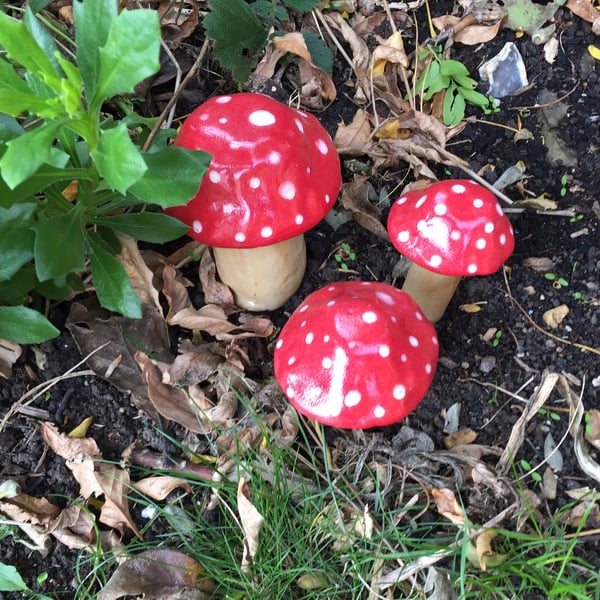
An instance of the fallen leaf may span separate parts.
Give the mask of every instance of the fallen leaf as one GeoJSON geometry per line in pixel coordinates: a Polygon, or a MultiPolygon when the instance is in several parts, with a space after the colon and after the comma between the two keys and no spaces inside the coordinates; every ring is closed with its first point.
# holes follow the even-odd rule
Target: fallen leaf
{"type": "Polygon", "coordinates": [[[557,329],[566,316],[569,314],[570,310],[568,306],[563,304],[556,307],[545,312],[542,316],[542,318],[545,324],[553,329],[557,329]]]}
{"type": "Polygon", "coordinates": [[[357,223],[369,231],[384,239],[389,240],[389,236],[385,227],[382,222],[381,212],[377,206],[368,200],[368,196],[369,182],[366,176],[358,175],[354,175],[353,181],[348,183],[343,184],[340,200],[342,207],[351,212],[354,219],[357,223]]]}
{"type": "Polygon", "coordinates": [[[443,488],[433,488],[431,492],[435,502],[438,512],[453,523],[459,525],[464,525],[466,522],[466,517],[464,512],[451,489],[443,488]]]}
{"type": "Polygon", "coordinates": [[[158,501],[164,500],[173,491],[180,488],[187,492],[191,492],[192,488],[190,484],[180,477],[164,476],[151,476],[132,483],[132,486],[139,492],[145,496],[158,501]]]}
{"type": "Polygon", "coordinates": [[[241,522],[244,535],[241,567],[245,574],[250,574],[253,560],[259,545],[259,535],[264,519],[249,498],[249,488],[247,483],[243,477],[239,480],[237,495],[237,506],[241,522]]]}
{"type": "Polygon", "coordinates": [[[462,445],[467,445],[473,443],[477,437],[477,433],[473,430],[469,428],[465,428],[444,437],[443,441],[444,445],[447,449],[451,449],[455,446],[462,445]]]}
{"type": "Polygon", "coordinates": [[[85,438],[90,427],[92,423],[92,417],[86,417],[82,422],[70,431],[67,435],[71,438],[85,438]]]}
{"type": "Polygon", "coordinates": [[[0,375],[6,379],[10,379],[12,375],[12,368],[15,363],[22,354],[22,349],[20,345],[8,340],[0,339],[0,375]]]}
{"type": "Polygon", "coordinates": [[[161,0],[157,10],[161,29],[161,35],[163,40],[168,43],[171,50],[181,45],[196,29],[198,25],[199,15],[198,5],[196,0],[189,0],[173,2],[173,0],[161,0]]]}
{"type": "Polygon", "coordinates": [[[600,410],[596,409],[590,409],[587,413],[585,421],[584,435],[584,439],[593,446],[599,450],[600,450],[600,410]]]}
{"type": "Polygon", "coordinates": [[[97,595],[97,600],[114,600],[126,595],[137,596],[141,595],[154,600],[169,600],[179,598],[190,600],[207,600],[212,597],[211,593],[215,586],[213,581],[207,577],[204,568],[194,559],[178,551],[167,549],[154,549],[142,553],[133,558],[129,558],[118,567],[105,585],[97,595]]]}

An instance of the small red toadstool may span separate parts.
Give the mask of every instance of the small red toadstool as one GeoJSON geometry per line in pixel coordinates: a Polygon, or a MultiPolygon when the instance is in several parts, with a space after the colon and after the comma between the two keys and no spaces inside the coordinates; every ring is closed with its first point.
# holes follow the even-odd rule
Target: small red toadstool
{"type": "Polygon", "coordinates": [[[171,208],[166,211],[190,226],[189,236],[213,248],[215,262],[220,279],[233,290],[237,305],[250,310],[270,310],[280,307],[299,287],[305,271],[306,251],[303,234],[323,219],[335,202],[341,183],[339,156],[327,132],[313,115],[297,110],[261,94],[241,93],[215,97],[195,109],[185,121],[174,145],[209,152],[213,158],[196,196],[184,206],[171,208]]]}
{"type": "Polygon", "coordinates": [[[391,424],[401,419],[414,409],[428,390],[436,368],[439,348],[435,329],[409,295],[385,283],[358,281],[337,282],[310,294],[292,314],[280,333],[274,352],[274,368],[276,378],[290,402],[301,413],[322,423],[342,428],[362,429],[391,424]]]}
{"type": "Polygon", "coordinates": [[[472,181],[459,179],[436,182],[424,190],[409,191],[396,200],[391,209],[388,219],[387,227],[392,243],[405,256],[412,261],[402,289],[413,297],[431,322],[436,322],[442,317],[462,276],[493,274],[512,253],[514,248],[514,237],[511,225],[493,194],[482,186],[472,181]]]}

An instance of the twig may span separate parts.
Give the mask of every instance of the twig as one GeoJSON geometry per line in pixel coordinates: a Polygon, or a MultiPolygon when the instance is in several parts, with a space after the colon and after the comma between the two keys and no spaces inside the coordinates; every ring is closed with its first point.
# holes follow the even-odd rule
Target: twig
{"type": "Polygon", "coordinates": [[[210,43],[209,39],[205,39],[198,56],[196,60],[182,81],[180,87],[174,91],[173,95],[165,107],[155,124],[142,148],[144,152],[147,151],[163,124],[167,119],[172,109],[175,105],[179,97],[190,81],[193,78],[203,62],[209,47],[210,43]]]}
{"type": "Polygon", "coordinates": [[[581,343],[571,341],[553,334],[536,323],[529,315],[523,307],[514,297],[510,289],[506,272],[503,273],[506,287],[505,293],[511,302],[516,306],[531,325],[543,334],[561,343],[573,346],[582,350],[595,354],[600,355],[600,350],[581,343]]]}

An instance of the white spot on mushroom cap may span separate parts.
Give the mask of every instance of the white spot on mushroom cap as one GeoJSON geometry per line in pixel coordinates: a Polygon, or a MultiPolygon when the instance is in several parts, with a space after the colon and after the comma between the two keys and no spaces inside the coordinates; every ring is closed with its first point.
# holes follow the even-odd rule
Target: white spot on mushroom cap
{"type": "Polygon", "coordinates": [[[314,334],[311,332],[309,332],[305,337],[305,343],[307,344],[311,344],[314,340],[314,334]]]}
{"type": "Polygon", "coordinates": [[[386,411],[384,407],[379,405],[374,408],[374,409],[373,413],[376,418],[380,419],[384,417],[386,413],[386,411]]]}
{"type": "Polygon", "coordinates": [[[322,139],[318,139],[316,142],[316,145],[319,152],[323,155],[327,155],[329,152],[329,146],[326,141],[322,139]]]}
{"type": "Polygon", "coordinates": [[[475,198],[472,203],[475,208],[481,208],[485,205],[484,204],[483,200],[479,198],[475,198]]]}
{"type": "Polygon", "coordinates": [[[487,243],[485,239],[483,238],[478,238],[475,243],[477,249],[484,250],[487,244],[487,243]]]}
{"type": "Polygon", "coordinates": [[[275,115],[269,111],[262,109],[251,112],[248,118],[249,122],[254,125],[259,127],[263,127],[273,125],[276,121],[275,115]]]}
{"type": "Polygon", "coordinates": [[[304,220],[304,216],[300,214],[297,214],[295,217],[294,222],[297,224],[295,225],[300,225],[302,224],[304,220]]]}
{"type": "Polygon", "coordinates": [[[202,223],[198,220],[194,220],[192,224],[192,228],[194,232],[198,234],[202,232],[203,228],[202,223]]]}
{"type": "Polygon", "coordinates": [[[220,104],[224,104],[229,103],[232,99],[233,98],[229,95],[223,95],[216,98],[215,101],[220,104]]]}
{"type": "Polygon", "coordinates": [[[268,162],[273,165],[278,165],[281,161],[281,155],[279,152],[275,151],[271,151],[268,156],[268,162]]]}
{"type": "Polygon", "coordinates": [[[443,263],[442,259],[440,255],[432,255],[429,260],[429,264],[433,267],[438,267],[443,263]]]}
{"type": "Polygon", "coordinates": [[[234,236],[235,241],[239,243],[243,243],[246,239],[246,237],[245,233],[241,232],[237,232],[234,236]]]}
{"type": "Polygon", "coordinates": [[[323,368],[328,369],[330,369],[333,363],[330,357],[324,357],[321,364],[322,364],[323,368]]]}
{"type": "Polygon", "coordinates": [[[266,226],[262,228],[260,233],[261,237],[266,239],[272,237],[273,233],[273,230],[270,226],[266,226]]]}
{"type": "Polygon", "coordinates": [[[379,346],[378,351],[379,355],[383,358],[386,358],[390,356],[390,348],[387,344],[383,344],[379,346]]]}
{"type": "Polygon", "coordinates": [[[377,315],[375,312],[371,311],[367,311],[362,314],[362,318],[365,323],[367,323],[371,324],[376,322],[377,320],[377,315]]]}
{"type": "Polygon", "coordinates": [[[393,397],[397,400],[402,400],[405,398],[406,394],[406,388],[403,384],[398,384],[393,387],[392,393],[393,397]]]}
{"type": "Polygon", "coordinates": [[[294,183],[290,181],[285,181],[280,184],[278,191],[282,198],[289,200],[293,200],[296,195],[296,187],[294,183]]]}
{"type": "Polygon", "coordinates": [[[301,133],[304,133],[304,127],[302,123],[299,119],[295,119],[295,121],[294,121],[296,126],[301,133]]]}
{"type": "Polygon", "coordinates": [[[251,189],[257,189],[259,188],[261,184],[261,180],[257,177],[251,177],[249,181],[249,185],[251,189]]]}
{"type": "Polygon", "coordinates": [[[461,194],[465,192],[466,191],[466,187],[462,184],[453,184],[451,188],[452,192],[456,194],[461,194]]]}
{"type": "Polygon", "coordinates": [[[360,392],[356,390],[351,390],[347,392],[344,398],[344,403],[347,407],[351,407],[356,406],[361,402],[362,397],[360,392]]]}
{"type": "Polygon", "coordinates": [[[214,170],[210,170],[208,176],[209,174],[209,180],[213,183],[218,184],[221,180],[221,176],[218,172],[214,170]]]}
{"type": "Polygon", "coordinates": [[[437,203],[434,208],[434,211],[436,215],[441,216],[445,215],[447,212],[447,208],[446,204],[441,203],[437,203]]]}

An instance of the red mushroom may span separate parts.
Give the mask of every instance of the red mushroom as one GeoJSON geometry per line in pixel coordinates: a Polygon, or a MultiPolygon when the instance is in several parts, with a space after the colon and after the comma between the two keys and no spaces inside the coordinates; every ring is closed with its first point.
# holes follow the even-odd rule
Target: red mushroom
{"type": "Polygon", "coordinates": [[[348,281],[335,283],[310,294],[292,314],[282,329],[275,346],[274,357],[275,376],[288,399],[299,412],[322,423],[342,428],[361,429],[391,424],[401,419],[414,409],[426,393],[434,376],[438,355],[438,342],[435,330],[409,295],[392,286],[378,282],[348,281]]]}
{"type": "Polygon", "coordinates": [[[447,180],[434,183],[424,190],[413,190],[402,195],[392,206],[387,225],[392,243],[405,256],[412,261],[402,289],[413,297],[429,320],[436,322],[442,317],[462,276],[487,275],[496,272],[514,250],[514,237],[511,225],[493,194],[482,186],[469,180],[447,180]]]}
{"type": "Polygon", "coordinates": [[[327,132],[313,115],[289,107],[267,96],[248,92],[211,98],[193,111],[183,125],[174,145],[207,151],[213,158],[196,196],[184,206],[168,209],[169,213],[190,226],[189,236],[213,248],[215,262],[220,279],[233,290],[237,305],[250,310],[271,310],[283,305],[299,286],[305,272],[306,252],[303,234],[323,219],[335,202],[341,183],[339,157],[327,132]]]}

